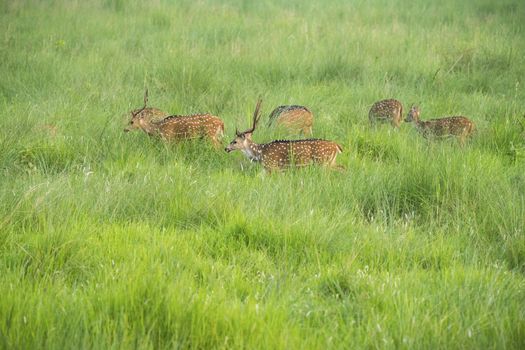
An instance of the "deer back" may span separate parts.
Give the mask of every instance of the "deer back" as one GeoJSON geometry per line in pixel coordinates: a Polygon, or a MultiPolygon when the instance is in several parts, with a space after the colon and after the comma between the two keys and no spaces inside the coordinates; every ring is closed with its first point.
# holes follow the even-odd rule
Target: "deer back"
{"type": "Polygon", "coordinates": [[[468,136],[472,134],[475,130],[475,126],[473,122],[467,118],[463,116],[454,116],[450,117],[435,119],[431,119],[426,121],[420,122],[421,127],[426,134],[437,136],[468,136]]]}
{"type": "Polygon", "coordinates": [[[176,115],[168,117],[156,123],[159,135],[169,140],[174,139],[187,139],[199,137],[207,137],[214,138],[219,135],[222,136],[224,129],[224,122],[219,118],[210,114],[195,114],[197,115],[184,116],[176,115]]]}
{"type": "Polygon", "coordinates": [[[291,105],[289,106],[280,106],[273,110],[270,115],[269,118],[268,126],[271,126],[274,122],[287,128],[293,130],[298,130],[307,131],[312,128],[313,124],[313,115],[311,111],[307,108],[303,106],[295,105],[291,105]]]}
{"type": "Polygon", "coordinates": [[[338,154],[342,152],[342,148],[334,142],[320,139],[307,139],[305,140],[279,140],[269,143],[261,145],[261,160],[264,166],[271,169],[276,168],[285,168],[291,166],[306,166],[314,163],[325,164],[332,164],[338,154]]]}
{"type": "Polygon", "coordinates": [[[369,111],[369,120],[372,122],[380,121],[378,122],[391,122],[394,126],[399,126],[401,122],[403,113],[403,109],[402,104],[398,100],[392,99],[386,99],[374,103],[369,111]]]}

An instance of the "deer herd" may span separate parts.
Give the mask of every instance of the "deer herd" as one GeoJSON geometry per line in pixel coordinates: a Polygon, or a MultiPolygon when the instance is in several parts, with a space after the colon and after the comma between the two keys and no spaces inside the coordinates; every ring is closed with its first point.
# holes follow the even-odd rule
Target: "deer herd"
{"type": "MultiPolygon", "coordinates": [[[[335,163],[337,155],[342,152],[342,147],[333,141],[311,138],[295,140],[277,140],[267,143],[258,144],[251,139],[261,116],[261,99],[256,104],[251,128],[242,132],[235,130],[235,137],[225,149],[228,153],[237,150],[241,151],[251,161],[260,162],[267,172],[286,169],[292,167],[302,167],[314,164],[318,164],[337,169],[343,168],[335,163]]],[[[218,117],[210,114],[178,115],[172,115],[156,108],[147,107],[148,97],[147,88],[144,95],[144,107],[130,111],[131,119],[124,131],[140,129],[149,135],[160,138],[166,141],[180,141],[192,139],[208,139],[217,148],[221,147],[224,134],[224,122],[218,117]]],[[[456,116],[424,121],[420,120],[420,108],[412,105],[404,122],[413,122],[417,130],[424,138],[456,137],[462,146],[475,129],[474,122],[463,116],[456,116]]],[[[306,136],[311,136],[313,132],[313,114],[307,107],[295,105],[286,105],[275,108],[269,115],[268,128],[273,124],[280,125],[292,132],[301,133],[306,136]]],[[[395,128],[399,128],[403,118],[403,105],[396,99],[386,99],[374,103],[369,112],[369,120],[372,125],[380,123],[389,123],[395,128]]]]}

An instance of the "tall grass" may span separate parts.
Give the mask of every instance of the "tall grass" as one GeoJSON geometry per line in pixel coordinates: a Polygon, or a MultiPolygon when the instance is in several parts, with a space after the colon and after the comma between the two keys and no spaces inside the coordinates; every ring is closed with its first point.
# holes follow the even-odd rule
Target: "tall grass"
{"type": "MultiPolygon", "coordinates": [[[[525,146],[524,132],[520,125],[525,111],[525,77],[524,4],[518,1],[317,1],[115,1],[0,2],[0,257],[0,348],[8,348],[444,348],[523,348],[525,344],[525,161],[518,151],[525,146]],[[256,99],[262,95],[264,115],[280,104],[305,104],[315,113],[314,136],[337,140],[345,150],[338,160],[347,170],[341,173],[314,168],[269,175],[237,153],[227,154],[202,143],[167,145],[139,133],[123,134],[128,111],[141,105],[144,87],[150,90],[150,104],[178,115],[209,111],[226,120],[227,143],[235,128],[248,127],[256,99]],[[373,131],[367,124],[367,110],[374,101],[390,97],[421,105],[423,119],[463,113],[477,123],[477,135],[463,148],[455,141],[432,142],[422,139],[410,124],[394,132],[386,126],[373,131]]],[[[260,126],[253,138],[262,142],[291,135],[260,126]]]]}

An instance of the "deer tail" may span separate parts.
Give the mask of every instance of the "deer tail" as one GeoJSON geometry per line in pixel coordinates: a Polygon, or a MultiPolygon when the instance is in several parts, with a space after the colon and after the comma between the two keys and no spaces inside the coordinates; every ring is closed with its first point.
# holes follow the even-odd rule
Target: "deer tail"
{"type": "Polygon", "coordinates": [[[224,122],[221,121],[221,122],[216,130],[216,134],[217,136],[222,137],[225,135],[225,131],[224,122]]]}
{"type": "Polygon", "coordinates": [[[473,133],[477,132],[477,129],[474,123],[472,122],[471,122],[470,126],[469,130],[470,128],[469,133],[471,134],[475,134],[473,133]]]}
{"type": "Polygon", "coordinates": [[[339,153],[342,153],[343,151],[342,147],[338,144],[336,144],[337,149],[339,153]]]}

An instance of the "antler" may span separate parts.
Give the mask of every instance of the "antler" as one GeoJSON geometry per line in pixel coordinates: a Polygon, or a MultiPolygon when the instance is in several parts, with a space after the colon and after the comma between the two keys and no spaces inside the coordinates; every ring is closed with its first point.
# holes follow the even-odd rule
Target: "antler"
{"type": "Polygon", "coordinates": [[[136,112],[131,111],[133,118],[138,115],[146,108],[148,99],[148,90],[146,87],[144,95],[144,106],[136,111],[136,112]]]}
{"type": "Polygon", "coordinates": [[[143,109],[146,108],[147,103],[148,99],[148,88],[145,89],[144,98],[144,105],[143,109]]]}
{"type": "Polygon", "coordinates": [[[260,108],[262,101],[263,100],[259,99],[256,105],[256,107],[253,116],[253,123],[251,129],[248,130],[243,133],[253,133],[256,127],[256,125],[260,118],[260,108]]]}

